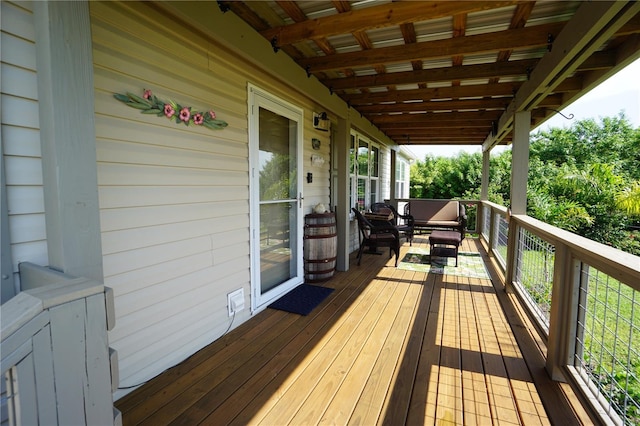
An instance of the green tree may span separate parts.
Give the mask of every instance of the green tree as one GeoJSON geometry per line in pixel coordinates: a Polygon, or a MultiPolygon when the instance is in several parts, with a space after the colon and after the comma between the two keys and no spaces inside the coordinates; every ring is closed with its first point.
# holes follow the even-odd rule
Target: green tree
{"type": "Polygon", "coordinates": [[[424,161],[418,161],[411,166],[410,173],[411,184],[410,193],[411,197],[418,198],[460,198],[479,188],[482,174],[482,160],[480,154],[471,154],[462,152],[456,158],[425,156],[424,161]]]}
{"type": "MultiPolygon", "coordinates": [[[[531,135],[528,183],[528,214],[548,223],[635,254],[640,253],[640,223],[640,128],[634,130],[621,112],[618,116],[601,118],[599,123],[592,119],[577,121],[569,128],[555,128],[531,135]]],[[[479,198],[480,192],[482,154],[461,153],[453,158],[428,156],[411,166],[411,198],[479,198]]],[[[488,200],[508,206],[510,197],[511,151],[505,151],[490,158],[488,200]]]]}
{"type": "Polygon", "coordinates": [[[617,206],[628,214],[632,216],[640,217],[640,180],[629,187],[625,187],[617,196],[617,206]]]}

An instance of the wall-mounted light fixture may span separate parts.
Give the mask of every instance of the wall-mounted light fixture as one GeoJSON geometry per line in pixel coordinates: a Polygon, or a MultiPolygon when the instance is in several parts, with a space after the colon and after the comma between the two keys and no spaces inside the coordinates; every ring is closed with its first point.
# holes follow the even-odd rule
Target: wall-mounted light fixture
{"type": "Polygon", "coordinates": [[[315,128],[322,131],[328,131],[330,126],[330,122],[327,116],[327,112],[321,112],[319,113],[313,113],[313,124],[314,128],[315,128]]]}

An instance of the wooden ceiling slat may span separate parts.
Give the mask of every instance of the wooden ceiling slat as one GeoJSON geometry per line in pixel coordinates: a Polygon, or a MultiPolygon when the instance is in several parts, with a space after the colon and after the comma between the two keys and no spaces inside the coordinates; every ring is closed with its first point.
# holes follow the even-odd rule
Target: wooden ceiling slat
{"type": "MultiPolygon", "coordinates": [[[[467,16],[464,12],[463,14],[458,14],[453,16],[453,38],[461,38],[465,36],[467,16]]],[[[460,53],[452,56],[452,66],[459,66],[463,64],[464,57],[464,53],[460,53]]],[[[461,82],[458,80],[452,82],[452,86],[458,86],[461,82]]]]}
{"type": "Polygon", "coordinates": [[[462,86],[456,86],[436,88],[431,88],[378,92],[374,92],[366,94],[345,94],[341,96],[344,100],[349,102],[353,106],[375,103],[394,102],[400,102],[414,100],[427,100],[470,97],[509,96],[513,95],[521,83],[494,83],[492,84],[481,84],[462,86]]]}
{"type": "Polygon", "coordinates": [[[451,121],[417,123],[389,123],[378,125],[378,126],[383,132],[395,129],[402,129],[425,130],[444,128],[449,128],[458,126],[460,128],[478,128],[488,130],[492,129],[490,123],[485,120],[477,121],[451,120],[451,121]]]}
{"type": "Polygon", "coordinates": [[[557,35],[566,23],[553,23],[518,29],[508,30],[490,33],[411,44],[374,49],[364,54],[360,51],[349,52],[328,56],[318,56],[299,60],[299,64],[305,68],[309,67],[311,72],[324,71],[346,67],[365,67],[380,63],[396,63],[409,62],[415,60],[438,59],[462,55],[496,53],[502,50],[512,50],[536,48],[548,46],[548,34],[557,35]]]}
{"type": "MultiPolygon", "coordinates": [[[[258,30],[270,28],[276,25],[280,25],[284,22],[278,15],[265,4],[258,3],[252,3],[252,7],[249,7],[243,2],[230,1],[221,3],[230,8],[233,12],[247,22],[253,27],[258,30]]],[[[296,46],[291,45],[283,47],[283,51],[288,55],[297,60],[308,55],[309,51],[303,47],[302,51],[296,46]]]]}
{"type": "Polygon", "coordinates": [[[270,26],[262,17],[257,14],[243,2],[227,1],[222,3],[231,10],[239,17],[249,24],[251,26],[258,31],[266,30],[270,28],[270,26]]]}
{"type": "Polygon", "coordinates": [[[461,120],[470,121],[486,121],[490,122],[499,118],[503,111],[456,111],[454,112],[422,113],[388,115],[372,116],[371,121],[377,125],[383,125],[389,123],[419,123],[440,122],[461,120]]]}
{"type": "Polygon", "coordinates": [[[335,90],[385,86],[392,84],[414,84],[428,82],[437,82],[467,79],[471,80],[495,77],[525,76],[528,68],[533,68],[538,61],[537,59],[528,59],[498,64],[494,63],[475,65],[464,65],[459,67],[447,68],[426,69],[419,71],[389,73],[382,75],[360,76],[322,80],[326,86],[335,90]]]}
{"type": "Polygon", "coordinates": [[[530,74],[528,79],[520,88],[508,108],[498,121],[497,128],[497,136],[489,138],[483,144],[483,149],[487,150],[500,141],[502,135],[513,130],[514,124],[514,116],[516,111],[530,111],[541,105],[558,84],[575,73],[583,63],[596,53],[632,19],[640,14],[640,2],[586,2],[582,3],[562,32],[553,42],[552,48],[540,61],[530,74]]]}
{"type": "Polygon", "coordinates": [[[444,101],[433,101],[387,104],[363,105],[358,108],[358,111],[364,114],[389,113],[398,112],[425,111],[471,110],[500,109],[506,109],[512,98],[498,98],[496,99],[460,100],[444,101]]]}
{"type": "MultiPolygon", "coordinates": [[[[276,0],[269,2],[220,1],[220,6],[227,6],[259,32],[310,72],[351,107],[399,144],[482,144],[508,143],[512,138],[508,118],[513,114],[515,93],[528,92],[525,108],[532,108],[532,125],[540,123],[587,89],[638,54],[640,35],[640,11],[635,15],[625,12],[624,22],[598,38],[601,46],[591,50],[590,56],[579,52],[580,59],[552,82],[530,93],[531,80],[540,80],[540,66],[548,67],[548,57],[577,50],[561,40],[575,39],[574,45],[582,44],[584,36],[572,31],[573,36],[564,36],[572,27],[584,32],[593,31],[581,24],[585,15],[579,17],[585,3],[553,1],[543,3],[534,1],[404,1],[385,3],[336,0],[312,2],[276,0]],[[355,51],[344,43],[350,34],[362,49],[355,51]],[[296,23],[288,25],[282,17],[284,11],[296,23]],[[336,53],[338,44],[349,48],[346,53],[336,53]],[[396,72],[390,64],[413,70],[396,72]],[[310,13],[322,10],[322,17],[314,19],[310,13]],[[500,132],[496,138],[490,136],[495,125],[500,132]],[[386,27],[390,30],[371,31],[386,27]]],[[[630,1],[627,9],[634,11],[639,8],[630,1]]],[[[589,9],[599,10],[600,6],[592,4],[589,9]]],[[[588,20],[603,20],[592,15],[588,20]]]]}
{"type": "MultiPolygon", "coordinates": [[[[307,20],[306,16],[302,10],[295,2],[291,1],[277,1],[277,3],[288,16],[296,22],[303,22],[307,20]]],[[[313,40],[319,48],[327,55],[332,55],[336,53],[335,49],[333,47],[326,38],[318,38],[313,40]]]]}
{"type": "Polygon", "coordinates": [[[351,10],[351,6],[348,0],[332,0],[332,2],[331,2],[338,12],[341,13],[347,12],[351,10]]]}
{"type": "Polygon", "coordinates": [[[303,22],[307,20],[307,17],[299,6],[295,2],[291,1],[276,1],[279,7],[283,9],[288,16],[292,18],[296,22],[303,22]]]}
{"type": "MultiPolygon", "coordinates": [[[[509,28],[512,29],[525,27],[526,24],[535,4],[535,0],[518,4],[514,11],[509,28]]],[[[508,61],[512,54],[512,50],[503,50],[498,53],[497,62],[504,62],[508,61]]],[[[490,83],[496,82],[496,79],[492,79],[490,83]]]]}
{"type": "Polygon", "coordinates": [[[517,2],[511,1],[459,1],[453,2],[427,1],[419,2],[397,2],[384,4],[311,20],[261,31],[262,35],[270,40],[275,38],[279,46],[295,43],[307,39],[327,37],[359,31],[363,31],[407,23],[439,18],[461,13],[468,13],[509,6],[517,2]]]}
{"type": "MultiPolygon", "coordinates": [[[[469,129],[460,129],[453,127],[447,128],[433,129],[429,130],[428,135],[423,137],[435,138],[433,137],[446,138],[475,137],[481,137],[487,134],[487,130],[483,129],[477,129],[473,128],[469,129]]],[[[393,129],[386,132],[389,136],[398,136],[407,135],[415,137],[422,137],[422,135],[426,133],[420,130],[404,129],[393,129]]]]}

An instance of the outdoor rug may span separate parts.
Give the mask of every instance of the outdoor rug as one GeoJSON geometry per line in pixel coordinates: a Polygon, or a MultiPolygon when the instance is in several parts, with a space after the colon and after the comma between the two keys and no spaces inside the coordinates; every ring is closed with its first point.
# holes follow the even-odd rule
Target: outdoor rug
{"type": "Polygon", "coordinates": [[[305,284],[301,284],[268,306],[271,308],[281,310],[306,316],[326,298],[334,289],[330,288],[305,284]]]}
{"type": "Polygon", "coordinates": [[[490,279],[480,253],[471,252],[458,252],[458,267],[455,267],[455,258],[434,256],[433,259],[433,264],[429,264],[429,248],[410,248],[407,254],[401,260],[397,267],[401,269],[429,273],[452,275],[474,278],[490,279]]]}

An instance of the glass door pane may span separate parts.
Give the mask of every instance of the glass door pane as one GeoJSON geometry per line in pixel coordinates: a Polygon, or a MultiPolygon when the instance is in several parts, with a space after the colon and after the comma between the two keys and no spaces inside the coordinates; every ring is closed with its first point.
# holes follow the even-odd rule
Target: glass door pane
{"type": "Polygon", "coordinates": [[[249,148],[250,170],[251,264],[252,310],[262,309],[271,302],[303,282],[304,276],[302,254],[303,234],[302,205],[302,179],[297,170],[302,170],[302,110],[249,84],[249,148]]]}
{"type": "Polygon", "coordinates": [[[259,185],[260,225],[261,233],[267,234],[261,239],[260,250],[260,272],[261,290],[263,294],[291,278],[296,276],[298,259],[293,255],[291,241],[296,241],[297,205],[298,201],[296,156],[297,122],[260,107],[259,112],[259,185]]]}

